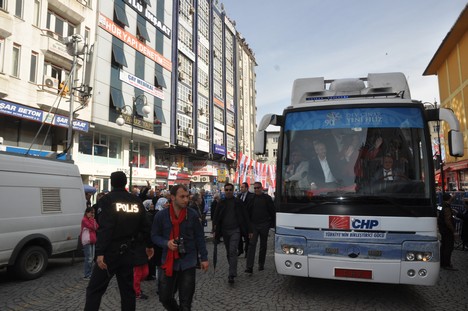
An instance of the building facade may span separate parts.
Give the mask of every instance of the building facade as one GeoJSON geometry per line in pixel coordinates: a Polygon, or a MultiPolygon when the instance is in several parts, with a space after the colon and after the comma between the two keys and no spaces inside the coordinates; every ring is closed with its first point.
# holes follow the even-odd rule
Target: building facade
{"type": "MultiPolygon", "coordinates": [[[[457,158],[453,157],[448,154],[448,148],[444,148],[445,142],[445,137],[447,137],[447,129],[442,122],[440,128],[436,128],[441,138],[441,152],[442,156],[444,181],[445,189],[468,191],[468,79],[468,4],[461,13],[454,25],[442,42],[425,71],[423,75],[437,75],[441,102],[440,107],[452,109],[460,122],[460,128],[464,135],[464,142],[465,150],[463,158],[457,158]]],[[[437,138],[433,138],[433,145],[437,145],[437,138]]],[[[433,149],[439,150],[438,146],[433,149]]]]}
{"type": "Polygon", "coordinates": [[[112,171],[121,170],[131,176],[133,185],[142,185],[149,181],[161,189],[179,183],[208,189],[226,181],[233,182],[239,149],[251,153],[255,127],[255,62],[253,54],[239,35],[221,5],[210,0],[115,0],[111,1],[57,0],[34,0],[33,10],[24,10],[25,0],[0,1],[0,105],[0,135],[3,139],[2,150],[22,152],[25,148],[44,155],[54,152],[66,151],[79,166],[84,182],[93,185],[99,190],[110,189],[109,176],[112,171]],[[52,129],[36,135],[44,120],[52,129]],[[83,53],[69,54],[71,46],[83,53]],[[68,132],[66,126],[73,123],[74,132],[68,132]],[[57,97],[62,85],[65,92],[57,97]],[[80,41],[70,45],[71,39],[80,41]]]}

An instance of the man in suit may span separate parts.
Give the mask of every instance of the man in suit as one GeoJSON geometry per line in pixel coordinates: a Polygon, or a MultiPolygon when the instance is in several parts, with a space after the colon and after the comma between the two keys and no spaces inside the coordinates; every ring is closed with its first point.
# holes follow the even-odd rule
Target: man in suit
{"type": "Polygon", "coordinates": [[[309,180],[311,183],[311,188],[314,188],[314,183],[316,187],[326,188],[331,187],[329,188],[335,187],[341,182],[340,177],[340,170],[342,166],[337,159],[330,159],[327,154],[327,148],[323,142],[315,142],[314,149],[317,155],[317,157],[311,160],[309,166],[309,180]]]}
{"type": "Polygon", "coordinates": [[[373,180],[377,182],[385,181],[386,182],[392,181],[405,180],[406,178],[402,172],[398,169],[393,167],[394,161],[391,155],[388,154],[383,157],[383,163],[382,167],[377,170],[373,177],[373,180]]]}
{"type": "MultiPolygon", "coordinates": [[[[250,201],[254,196],[254,194],[249,191],[249,185],[247,182],[243,182],[240,187],[240,194],[239,192],[238,197],[244,204],[245,209],[246,209],[248,204],[250,201]]],[[[244,253],[244,249],[245,251],[245,257],[247,257],[248,250],[249,240],[248,234],[241,236],[238,247],[238,256],[239,256],[244,253]]]]}

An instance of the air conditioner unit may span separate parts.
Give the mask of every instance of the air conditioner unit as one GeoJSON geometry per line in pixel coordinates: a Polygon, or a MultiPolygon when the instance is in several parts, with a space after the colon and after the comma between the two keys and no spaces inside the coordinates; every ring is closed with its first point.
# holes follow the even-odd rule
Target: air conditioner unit
{"type": "Polygon", "coordinates": [[[59,80],[56,78],[49,76],[44,76],[44,80],[43,84],[44,88],[45,89],[57,92],[59,84],[59,80]]]}
{"type": "Polygon", "coordinates": [[[199,111],[200,115],[203,115],[205,113],[204,108],[200,108],[199,111]]]}
{"type": "Polygon", "coordinates": [[[179,72],[178,75],[178,79],[179,81],[183,81],[185,79],[184,74],[183,72],[179,72]]]}
{"type": "Polygon", "coordinates": [[[192,113],[192,106],[186,106],[184,109],[185,113],[190,114],[188,113],[192,113]]]}
{"type": "Polygon", "coordinates": [[[193,128],[187,128],[187,135],[189,136],[193,136],[194,132],[193,128]]]}

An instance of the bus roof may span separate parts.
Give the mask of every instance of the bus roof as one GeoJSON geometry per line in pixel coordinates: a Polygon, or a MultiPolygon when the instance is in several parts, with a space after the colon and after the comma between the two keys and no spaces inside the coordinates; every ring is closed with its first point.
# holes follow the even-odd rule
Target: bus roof
{"type": "Polygon", "coordinates": [[[407,80],[403,73],[397,72],[392,73],[369,73],[367,78],[361,78],[339,79],[326,80],[322,77],[297,79],[294,81],[291,100],[292,107],[306,103],[311,103],[319,101],[338,100],[344,100],[352,98],[363,98],[388,97],[404,99],[409,99],[411,98],[407,80]]]}

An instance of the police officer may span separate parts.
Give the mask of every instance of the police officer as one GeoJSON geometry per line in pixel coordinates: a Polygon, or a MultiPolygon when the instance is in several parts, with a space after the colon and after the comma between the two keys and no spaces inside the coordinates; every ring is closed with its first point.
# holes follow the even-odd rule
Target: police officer
{"type": "Polygon", "coordinates": [[[133,287],[133,265],[134,243],[136,239],[144,239],[147,247],[146,252],[149,259],[154,255],[150,235],[150,225],[144,208],[140,199],[129,193],[124,189],[128,179],[123,172],[118,171],[111,174],[111,181],[112,191],[101,199],[98,203],[97,216],[100,226],[97,233],[97,240],[95,252],[97,265],[94,269],[86,291],[86,299],[85,310],[99,310],[101,299],[112,277],[116,274],[121,298],[121,310],[135,310],[136,306],[135,293],[133,287]]]}

